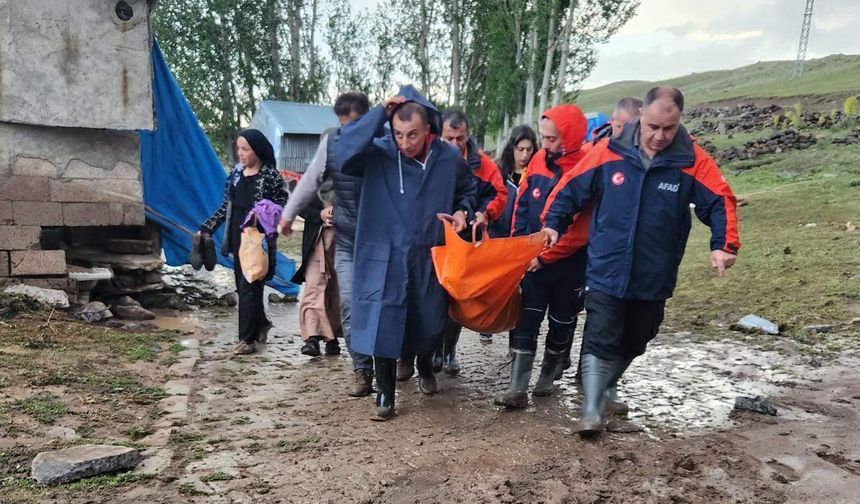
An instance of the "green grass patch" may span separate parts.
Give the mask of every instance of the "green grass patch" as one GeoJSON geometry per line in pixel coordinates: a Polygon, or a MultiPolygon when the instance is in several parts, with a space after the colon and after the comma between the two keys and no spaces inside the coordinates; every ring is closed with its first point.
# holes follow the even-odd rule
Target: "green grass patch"
{"type": "Polygon", "coordinates": [[[213,473],[203,476],[199,479],[203,482],[220,481],[228,481],[233,479],[233,476],[230,475],[223,472],[218,471],[213,473]]]}
{"type": "Polygon", "coordinates": [[[208,493],[197,489],[194,484],[189,482],[190,483],[184,483],[178,487],[178,491],[180,494],[190,496],[207,496],[210,494],[208,493]]]}
{"type": "Polygon", "coordinates": [[[75,491],[88,491],[120,487],[132,483],[136,483],[149,480],[154,476],[130,472],[119,473],[100,475],[63,485],[66,490],[75,491]]]}
{"type": "Polygon", "coordinates": [[[175,430],[171,432],[169,439],[171,443],[178,444],[186,444],[193,443],[201,441],[205,438],[204,434],[199,432],[195,432],[179,430],[175,430]]]}
{"type": "Polygon", "coordinates": [[[13,407],[27,414],[39,422],[46,424],[53,424],[59,418],[65,415],[68,411],[68,405],[59,398],[52,394],[44,393],[39,393],[13,403],[13,407]]]}
{"type": "Polygon", "coordinates": [[[293,439],[285,439],[277,442],[275,446],[278,450],[284,453],[296,452],[302,450],[307,446],[320,440],[315,436],[306,436],[293,439]]]}
{"type": "Polygon", "coordinates": [[[144,438],[154,433],[154,429],[148,425],[135,425],[125,431],[125,434],[129,436],[132,440],[136,441],[140,439],[144,438]]]}
{"type": "MultiPolygon", "coordinates": [[[[713,326],[712,321],[728,325],[750,312],[787,326],[787,335],[803,343],[827,346],[836,338],[845,339],[845,334],[808,336],[802,327],[812,324],[840,325],[860,314],[860,231],[851,233],[845,230],[846,222],[860,223],[860,186],[850,183],[860,178],[860,147],[821,144],[810,149],[771,156],[772,164],[731,175],[732,163],[722,167],[736,194],[747,198],[750,204],[739,208],[742,247],[737,263],[723,279],[715,278],[708,265],[710,231],[695,223],[679,273],[679,282],[673,298],[667,304],[667,322],[674,328],[700,330],[713,326]]],[[[848,329],[849,340],[860,340],[855,333],[848,329]]]]}
{"type": "Polygon", "coordinates": [[[157,352],[154,348],[148,345],[138,345],[128,349],[127,357],[131,362],[140,361],[154,362],[157,352]]]}

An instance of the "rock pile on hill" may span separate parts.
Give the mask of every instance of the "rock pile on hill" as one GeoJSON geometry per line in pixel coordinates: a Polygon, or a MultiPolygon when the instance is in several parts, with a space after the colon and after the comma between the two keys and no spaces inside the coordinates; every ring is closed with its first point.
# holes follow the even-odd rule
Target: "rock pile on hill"
{"type": "Polygon", "coordinates": [[[800,150],[809,148],[817,142],[816,138],[810,134],[803,134],[794,129],[789,129],[776,132],[767,137],[751,141],[746,143],[742,146],[734,146],[721,150],[716,153],[716,159],[721,162],[750,159],[765,154],[781,153],[787,150],[800,150]]]}
{"type": "Polygon", "coordinates": [[[703,107],[690,110],[686,115],[690,118],[703,118],[702,123],[694,129],[693,134],[700,135],[710,133],[728,134],[765,128],[773,124],[773,117],[782,109],[777,105],[769,105],[761,108],[752,103],[746,103],[733,106],[720,108],[712,107],[703,107]]]}
{"type": "Polygon", "coordinates": [[[860,126],[859,126],[852,130],[845,136],[833,139],[832,142],[834,144],[844,144],[848,145],[853,144],[860,144],[860,126]]]}

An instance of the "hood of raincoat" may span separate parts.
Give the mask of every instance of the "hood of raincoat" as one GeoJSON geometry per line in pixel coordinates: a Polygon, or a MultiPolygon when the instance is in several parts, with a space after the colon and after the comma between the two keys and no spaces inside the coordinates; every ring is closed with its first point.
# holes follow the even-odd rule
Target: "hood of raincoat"
{"type": "Polygon", "coordinates": [[[407,101],[418,103],[427,109],[431,132],[436,135],[441,135],[441,114],[437,107],[420,93],[414,86],[410,85],[402,86],[397,95],[405,97],[407,101]]]}
{"type": "Polygon", "coordinates": [[[588,122],[586,116],[576,105],[568,104],[565,104],[556,106],[545,111],[542,116],[551,120],[560,131],[562,143],[566,155],[577,151],[581,148],[586,136],[588,129],[588,122]]]}

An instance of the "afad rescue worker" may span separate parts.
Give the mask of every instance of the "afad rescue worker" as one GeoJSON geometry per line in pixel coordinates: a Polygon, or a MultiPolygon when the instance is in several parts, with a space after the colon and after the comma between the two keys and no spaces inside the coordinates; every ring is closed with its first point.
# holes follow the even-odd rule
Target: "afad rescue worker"
{"type": "Polygon", "coordinates": [[[394,414],[396,360],[403,354],[416,354],[420,391],[432,395],[437,389],[432,363],[433,354],[440,341],[448,315],[447,294],[437,281],[429,249],[444,242],[443,226],[437,217],[438,213],[452,214],[454,229],[459,232],[465,229],[475,207],[475,179],[459,152],[438,138],[441,127],[438,109],[411,86],[405,86],[396,96],[385,101],[360,119],[343,127],[336,148],[336,168],[349,175],[363,175],[356,235],[352,306],[352,343],[355,351],[374,356],[378,391],[376,420],[386,420],[394,414]]]}
{"type": "MultiPolygon", "coordinates": [[[[470,136],[468,119],[464,113],[458,110],[446,110],[442,116],[442,139],[457,148],[471,169],[477,183],[477,206],[473,225],[486,229],[488,225],[497,221],[505,211],[508,195],[500,170],[491,158],[482,151],[470,136]]],[[[445,373],[451,376],[457,375],[460,371],[460,365],[456,353],[456,348],[462,328],[461,324],[449,319],[443,335],[443,344],[437,354],[445,373]]]]}
{"type": "Polygon", "coordinates": [[[626,97],[619,100],[615,106],[609,122],[598,128],[594,131],[593,140],[594,145],[604,138],[615,137],[620,135],[625,125],[630,121],[640,116],[640,111],[643,103],[640,99],[633,97],[626,97]]]}
{"type": "Polygon", "coordinates": [[[602,432],[605,404],[618,398],[607,397],[607,387],[616,384],[634,358],[644,353],[647,344],[657,333],[663,318],[665,300],[671,297],[691,226],[690,203],[694,203],[696,216],[712,230],[710,265],[720,277],[734,264],[739,246],[735,197],[712,158],[692,140],[680,121],[685,101],[680,91],[671,87],[657,87],[649,91],[645,99],[641,117],[628,123],[620,136],[597,144],[575,170],[565,175],[550,196],[545,213],[546,230],[550,244],[554,243],[576,213],[590,206],[595,209],[591,225],[585,305],[587,313],[582,361],[582,385],[584,397],[578,430],[582,435],[602,432]]]}
{"type": "MultiPolygon", "coordinates": [[[[527,391],[537,347],[538,333],[548,311],[549,326],[540,376],[532,393],[538,397],[552,394],[554,380],[560,378],[567,363],[576,325],[576,315],[581,309],[581,295],[584,284],[587,255],[585,246],[588,240],[588,216],[578,216],[575,220],[567,219],[568,230],[557,245],[545,251],[530,264],[521,284],[523,312],[519,323],[511,332],[511,344],[513,356],[510,385],[507,391],[496,396],[493,403],[510,408],[526,408],[528,400],[527,391]]],[[[571,173],[585,155],[582,148],[587,131],[587,118],[576,105],[560,105],[544,112],[539,127],[542,147],[531,160],[526,171],[526,178],[519,186],[512,227],[512,236],[519,236],[539,232],[543,226],[540,219],[548,197],[565,173],[571,173]]]]}

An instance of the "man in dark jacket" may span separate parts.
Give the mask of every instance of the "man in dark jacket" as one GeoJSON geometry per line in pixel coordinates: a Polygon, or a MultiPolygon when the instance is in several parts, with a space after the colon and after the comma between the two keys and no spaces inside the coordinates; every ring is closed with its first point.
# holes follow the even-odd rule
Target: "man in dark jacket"
{"type": "Polygon", "coordinates": [[[703,149],[694,143],[680,122],[684,101],[680,91],[669,86],[650,89],[645,99],[641,117],[628,123],[619,136],[595,145],[575,170],[565,175],[551,194],[545,212],[546,230],[550,244],[555,243],[573,215],[593,203],[594,212],[590,233],[585,307],[587,311],[581,372],[584,396],[579,431],[583,434],[594,434],[602,431],[607,389],[617,382],[634,358],[644,353],[648,342],[656,335],[663,318],[665,300],[672,295],[691,226],[690,203],[694,203],[696,216],[711,229],[711,265],[720,277],[733,265],[740,245],[738,234],[735,197],[713,160],[703,149]]]}
{"type": "MultiPolygon", "coordinates": [[[[352,348],[350,331],[353,261],[356,223],[360,193],[360,178],[347,175],[335,169],[335,148],[340,130],[340,129],[323,133],[320,145],[315,156],[284,210],[280,226],[281,232],[288,236],[292,231],[292,225],[296,215],[300,214],[302,208],[314,206],[314,202],[318,201],[317,194],[324,181],[331,180],[334,191],[334,204],[330,213],[324,213],[323,217],[331,221],[325,224],[333,225],[335,232],[335,265],[340,301],[340,319],[345,341],[353,363],[354,383],[349,395],[358,397],[372,394],[373,370],[372,356],[357,352],[352,348]]],[[[346,92],[338,96],[333,107],[341,127],[356,120],[369,111],[368,97],[362,92],[346,92]]],[[[334,350],[327,345],[327,353],[334,350]]],[[[306,218],[306,234],[309,228],[306,218]]],[[[303,245],[303,264],[305,254],[303,245]]]]}
{"type": "Polygon", "coordinates": [[[386,420],[394,414],[394,394],[397,358],[403,353],[417,355],[420,390],[427,395],[437,391],[431,356],[440,342],[447,315],[447,295],[436,279],[430,248],[443,243],[443,227],[436,214],[450,214],[456,231],[463,231],[475,207],[475,182],[467,164],[457,150],[437,138],[441,128],[438,110],[411,86],[406,86],[393,98],[387,100],[360,119],[343,127],[336,149],[336,167],[346,174],[362,176],[361,195],[357,224],[352,306],[352,343],[356,351],[374,356],[377,385],[377,420],[386,420]]]}

